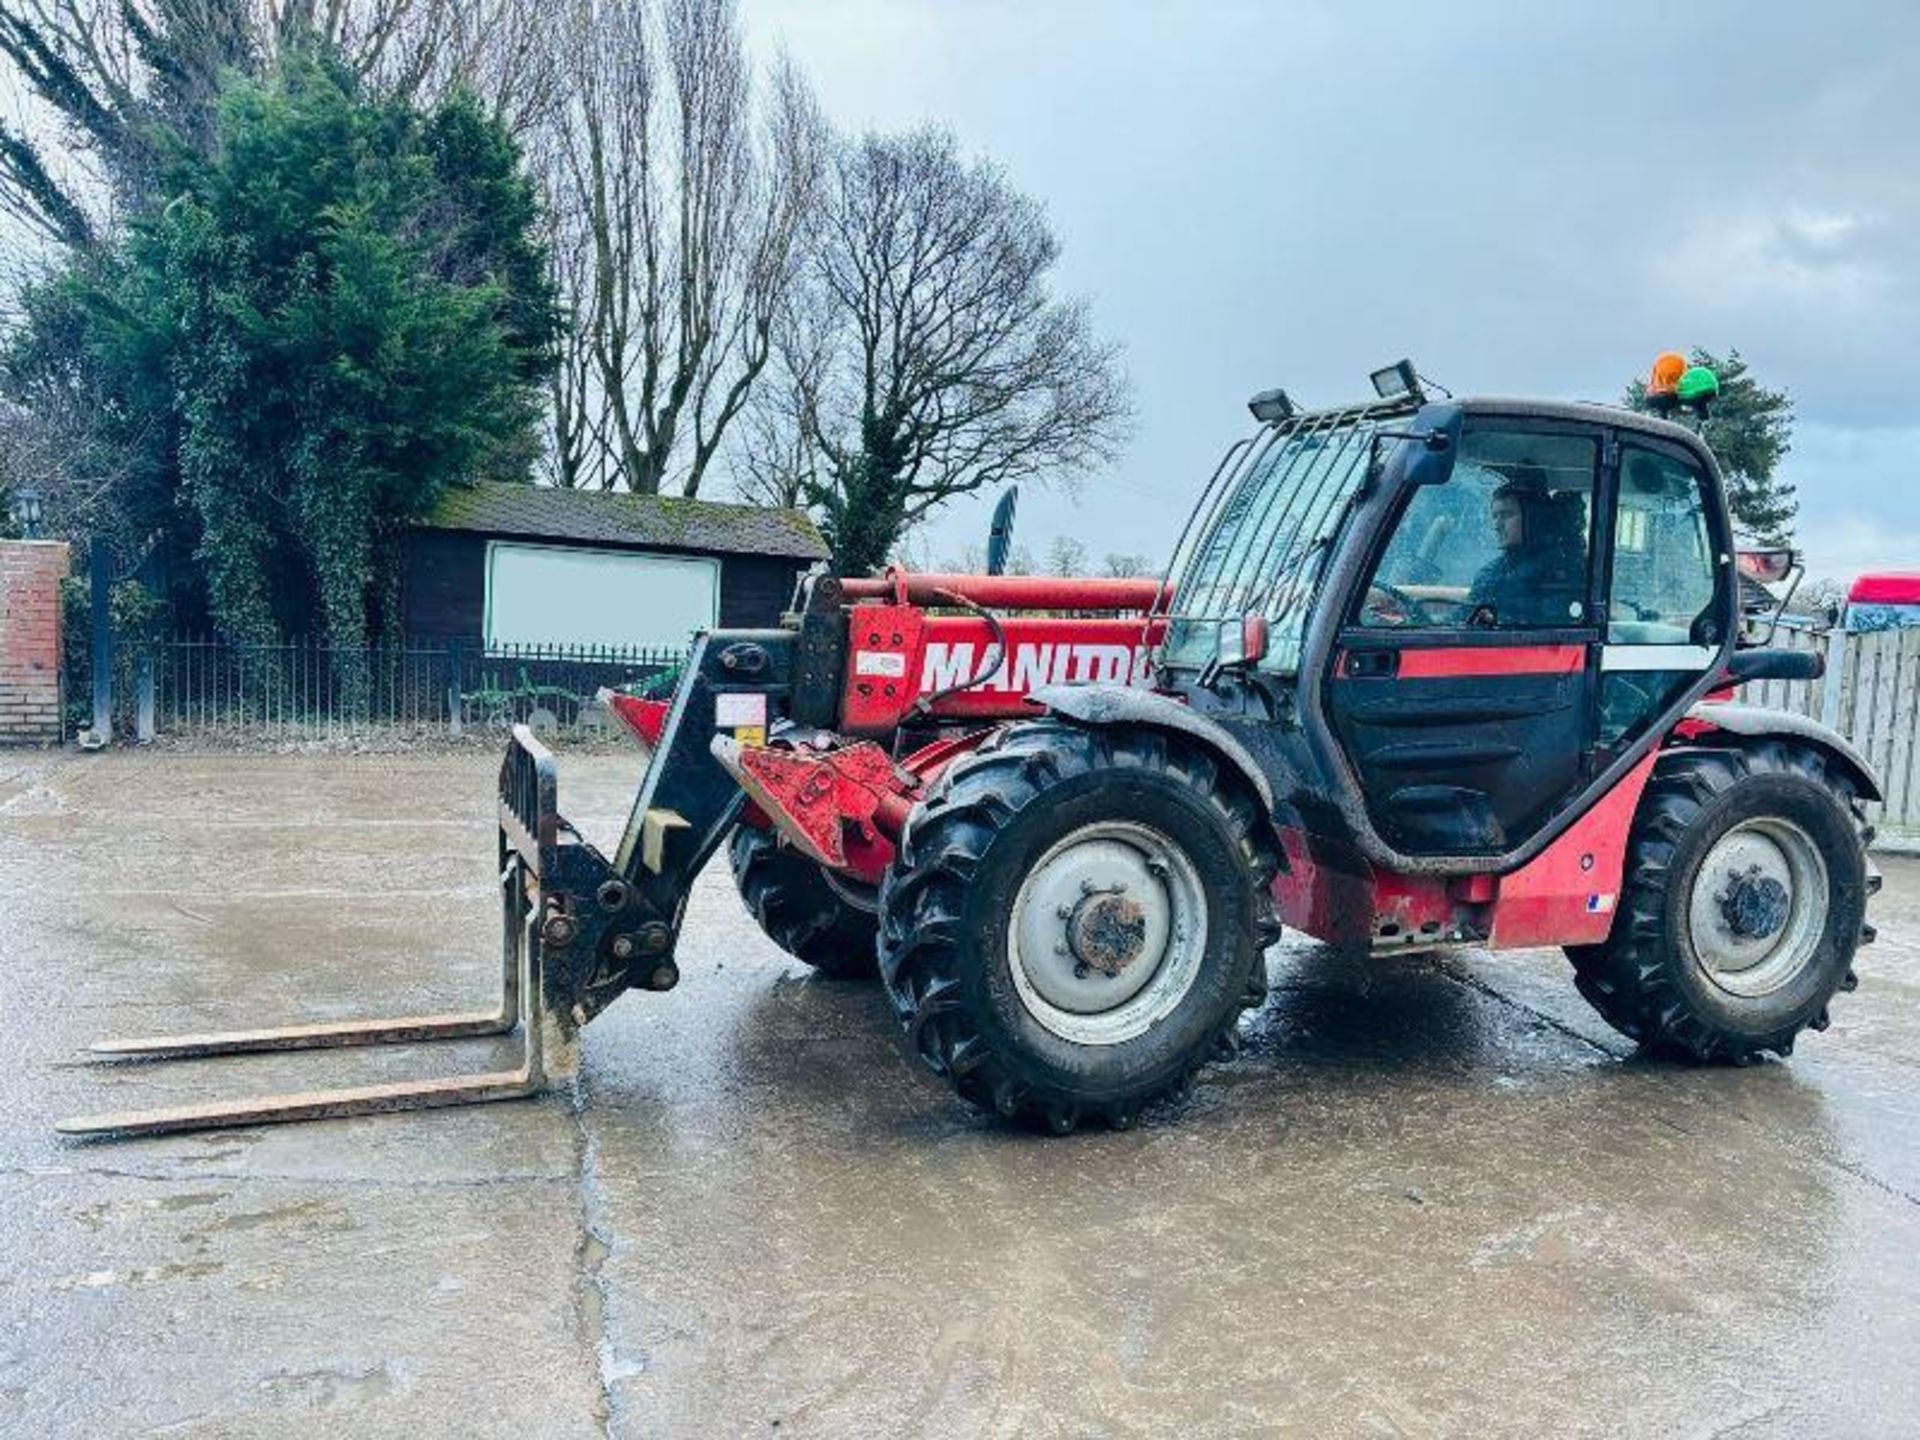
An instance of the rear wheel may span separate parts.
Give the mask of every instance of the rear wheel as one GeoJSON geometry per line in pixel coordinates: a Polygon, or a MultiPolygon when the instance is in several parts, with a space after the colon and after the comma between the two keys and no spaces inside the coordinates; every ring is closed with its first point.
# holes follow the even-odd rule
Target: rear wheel
{"type": "Polygon", "coordinates": [[[1744,1061],[1768,1049],[1786,1056],[1803,1028],[1825,1029],[1832,995],[1855,984],[1851,961],[1861,940],[1868,883],[1862,818],[1850,784],[1818,750],[1776,740],[1746,746],[1687,751],[1662,759],[1643,797],[1630,841],[1621,914],[1606,944],[1569,949],[1580,991],[1615,1028],[1653,1049],[1711,1061],[1744,1061]]]}
{"type": "Polygon", "coordinates": [[[970,1102],[1063,1133],[1089,1117],[1124,1127],[1146,1103],[1183,1086],[1203,1062],[1226,1046],[1239,1013],[1265,996],[1264,950],[1277,935],[1268,889],[1276,864],[1258,808],[1200,747],[1153,730],[1088,730],[1051,720],[1017,725],[946,772],[911,819],[896,863],[882,886],[881,973],[914,1053],[970,1102]]]}
{"type": "Polygon", "coordinates": [[[875,899],[850,887],[836,888],[820,865],[785,844],[771,831],[739,824],[729,842],[729,860],[742,899],[765,933],[783,950],[825,974],[839,979],[871,979],[877,973],[876,942],[878,923],[875,899]]]}

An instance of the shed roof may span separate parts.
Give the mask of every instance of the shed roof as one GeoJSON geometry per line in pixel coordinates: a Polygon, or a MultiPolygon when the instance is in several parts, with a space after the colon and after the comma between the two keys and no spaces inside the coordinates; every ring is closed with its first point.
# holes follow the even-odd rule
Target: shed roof
{"type": "Polygon", "coordinates": [[[726,554],[753,554],[805,560],[826,559],[830,551],[810,518],[800,510],[667,497],[495,482],[451,487],[417,527],[561,541],[726,554]]]}

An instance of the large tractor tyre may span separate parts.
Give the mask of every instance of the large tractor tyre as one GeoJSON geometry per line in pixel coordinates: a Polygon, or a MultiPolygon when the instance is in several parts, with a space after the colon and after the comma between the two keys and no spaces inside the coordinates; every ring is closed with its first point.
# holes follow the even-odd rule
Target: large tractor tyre
{"type": "Polygon", "coordinates": [[[1803,1028],[1826,1029],[1832,995],[1855,987],[1852,959],[1863,938],[1868,879],[1865,843],[1870,835],[1850,781],[1816,749],[1778,740],[1734,747],[1690,750],[1661,759],[1639,806],[1629,844],[1620,913],[1607,943],[1569,949],[1579,991],[1613,1027],[1652,1051],[1705,1061],[1743,1063],[1769,1050],[1786,1057],[1803,1028]]]}
{"type": "Polygon", "coordinates": [[[742,899],[765,933],[782,949],[825,975],[844,980],[869,980],[877,974],[876,945],[878,917],[874,908],[863,908],[854,898],[835,889],[820,866],[788,845],[782,845],[771,831],[740,824],[734,829],[729,845],[729,861],[742,899]]]}
{"type": "Polygon", "coordinates": [[[967,1100],[1007,1118],[1065,1134],[1086,1118],[1124,1129],[1146,1104],[1186,1086],[1199,1065],[1231,1048],[1236,1018],[1266,995],[1264,952],[1278,934],[1269,891],[1277,861],[1257,802],[1198,745],[1151,729],[1088,729],[1042,719],[1013,726],[947,771],[910,819],[897,859],[881,888],[880,972],[913,1052],[967,1100]]]}

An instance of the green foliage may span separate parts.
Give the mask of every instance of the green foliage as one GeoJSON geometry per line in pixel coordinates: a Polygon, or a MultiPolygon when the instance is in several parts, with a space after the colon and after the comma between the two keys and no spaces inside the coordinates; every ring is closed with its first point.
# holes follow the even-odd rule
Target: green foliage
{"type": "Polygon", "coordinates": [[[537,431],[537,384],[553,340],[552,298],[536,233],[538,205],[511,141],[470,103],[457,99],[424,116],[396,102],[368,100],[345,70],[324,56],[292,56],[272,81],[235,81],[219,100],[210,151],[176,147],[156,210],[135,219],[126,242],[29,296],[31,321],[8,355],[8,380],[17,390],[48,382],[56,360],[99,394],[98,424],[124,459],[128,502],[173,534],[175,555],[191,555],[211,618],[234,640],[259,643],[309,629],[309,615],[336,646],[366,644],[391,580],[392,538],[456,479],[477,473],[525,475],[537,431]]]}
{"type": "MultiPolygon", "coordinates": [[[[1721,389],[1700,432],[1715,455],[1727,482],[1730,508],[1742,537],[1762,546],[1790,545],[1798,509],[1793,483],[1777,476],[1778,466],[1790,449],[1793,423],[1792,400],[1786,391],[1769,389],[1756,382],[1736,348],[1722,358],[1696,347],[1691,353],[1690,364],[1712,368],[1718,375],[1721,389]]],[[[1626,404],[1636,410],[1647,410],[1644,381],[1635,380],[1626,392],[1626,404]]]]}

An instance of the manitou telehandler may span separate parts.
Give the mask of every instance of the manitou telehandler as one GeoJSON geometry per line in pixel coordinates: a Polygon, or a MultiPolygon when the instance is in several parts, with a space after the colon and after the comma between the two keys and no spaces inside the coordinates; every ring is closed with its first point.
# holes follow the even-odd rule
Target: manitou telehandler
{"type": "MultiPolygon", "coordinates": [[[[73,1120],[69,1133],[146,1133],[464,1103],[533,1093],[576,1070],[578,1030],[625,990],[671,990],[690,886],[722,845],[748,907],[776,944],[833,976],[879,974],[913,1053],[972,1103],[1062,1133],[1087,1120],[1123,1127],[1217,1053],[1266,990],[1265,952],[1284,924],[1338,945],[1400,950],[1561,946],[1580,990],[1608,1022],[1650,1049],[1713,1062],[1787,1053],[1853,979],[1872,889],[1862,805],[1880,797],[1874,775],[1845,739],[1809,720],[1733,702],[1743,681],[1818,676],[1818,656],[1750,644],[1739,575],[1784,579],[1791,556],[1737,554],[1721,472],[1693,428],[1648,414],[1583,404],[1430,398],[1405,362],[1375,375],[1375,402],[1305,413],[1277,390],[1251,402],[1260,428],[1229,450],[1191,516],[1164,582],[911,574],[805,578],[780,628],[700,635],[669,698],[611,697],[652,756],[619,848],[603,856],[561,817],[551,755],[519,728],[500,768],[498,851],[504,915],[504,999],[492,1012],[104,1044],[106,1055],[153,1058],[521,1032],[525,1058],[513,1072],[73,1120]]],[[[1714,376],[1663,356],[1649,393],[1656,406],[1704,411],[1714,376]]]]}

